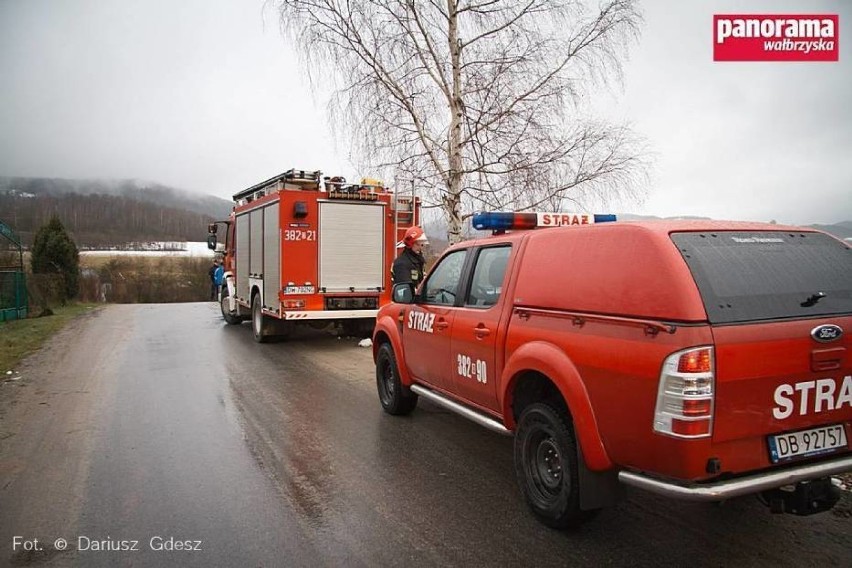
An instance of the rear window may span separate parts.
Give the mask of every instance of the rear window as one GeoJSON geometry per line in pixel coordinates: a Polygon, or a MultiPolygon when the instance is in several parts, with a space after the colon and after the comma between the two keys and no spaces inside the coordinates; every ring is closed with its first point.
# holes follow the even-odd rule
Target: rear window
{"type": "Polygon", "coordinates": [[[673,233],[671,237],[683,256],[697,283],[710,323],[726,323],[846,314],[852,313],[852,249],[827,235],[807,232],[792,233],[780,232],[710,232],[704,233],[673,233]]]}

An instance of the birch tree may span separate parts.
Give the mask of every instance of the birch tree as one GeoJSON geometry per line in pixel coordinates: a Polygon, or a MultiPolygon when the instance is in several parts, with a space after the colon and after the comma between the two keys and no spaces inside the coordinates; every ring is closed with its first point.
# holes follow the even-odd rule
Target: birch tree
{"type": "Polygon", "coordinates": [[[314,89],[331,92],[332,125],[350,142],[352,155],[362,165],[408,180],[425,189],[426,203],[442,208],[451,244],[461,239],[463,221],[476,210],[558,208],[571,201],[579,207],[625,197],[641,191],[644,165],[641,147],[631,130],[590,118],[584,106],[591,89],[620,76],[620,62],[637,36],[641,17],[635,0],[603,0],[592,8],[584,1],[568,0],[276,0],[284,35],[300,50],[314,89]]]}

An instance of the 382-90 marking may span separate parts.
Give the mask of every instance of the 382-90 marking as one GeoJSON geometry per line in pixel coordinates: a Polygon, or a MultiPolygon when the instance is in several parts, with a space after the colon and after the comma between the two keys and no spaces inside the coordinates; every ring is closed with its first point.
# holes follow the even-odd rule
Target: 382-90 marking
{"type": "Polygon", "coordinates": [[[458,366],[457,371],[460,376],[471,379],[475,379],[479,382],[485,384],[487,383],[487,365],[485,361],[479,360],[474,360],[470,357],[462,354],[457,354],[457,362],[458,366]]]}

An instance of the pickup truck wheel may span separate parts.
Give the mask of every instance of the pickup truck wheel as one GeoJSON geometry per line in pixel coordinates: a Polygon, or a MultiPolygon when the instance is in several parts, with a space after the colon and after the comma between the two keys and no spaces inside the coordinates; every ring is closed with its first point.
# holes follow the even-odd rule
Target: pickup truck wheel
{"type": "Polygon", "coordinates": [[[379,349],[376,361],[376,375],[379,398],[384,411],[392,415],[405,415],[411,413],[417,405],[418,397],[402,384],[399,377],[398,366],[392,346],[388,343],[383,343],[379,349]]]}
{"type": "Polygon", "coordinates": [[[581,510],[579,506],[579,487],[576,440],[571,422],[565,413],[546,403],[534,403],[523,410],[514,440],[514,461],[517,480],[529,506],[537,517],[545,524],[553,528],[562,529],[576,526],[591,517],[593,513],[581,510]]]}
{"type": "Polygon", "coordinates": [[[224,286],[220,300],[220,306],[222,315],[226,323],[230,325],[235,325],[239,324],[243,321],[241,317],[230,311],[229,293],[226,286],[224,286]]]}
{"type": "Polygon", "coordinates": [[[254,340],[260,343],[268,342],[270,335],[268,328],[267,316],[262,313],[261,305],[260,294],[256,294],[252,300],[252,315],[251,319],[252,323],[252,329],[254,340]]]}

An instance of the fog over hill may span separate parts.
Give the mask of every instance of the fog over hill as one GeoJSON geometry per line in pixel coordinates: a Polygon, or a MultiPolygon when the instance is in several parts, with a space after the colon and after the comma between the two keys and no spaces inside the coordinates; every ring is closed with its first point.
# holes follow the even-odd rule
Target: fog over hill
{"type": "Polygon", "coordinates": [[[183,209],[220,218],[227,216],[231,209],[232,202],[214,196],[199,194],[152,182],[131,180],[80,179],[0,177],[0,193],[8,193],[12,191],[40,196],[51,195],[55,196],[71,193],[83,195],[108,195],[128,198],[176,209],[183,209]]]}
{"type": "MultiPolygon", "coordinates": [[[[213,196],[198,194],[152,182],[125,180],[0,177],[0,219],[20,234],[26,244],[30,244],[34,233],[53,213],[58,215],[80,246],[100,246],[125,243],[131,241],[176,240],[201,241],[206,237],[206,224],[212,220],[227,218],[233,202],[213,196]]],[[[446,248],[446,224],[435,215],[424,215],[424,228],[433,242],[433,251],[446,248]]],[[[852,238],[852,220],[829,225],[810,225],[843,239],[852,238]]],[[[666,218],[644,215],[618,214],[619,220],[706,219],[710,217],[683,216],[666,218]]],[[[468,237],[481,236],[483,232],[467,230],[468,237]]]]}
{"type": "Polygon", "coordinates": [[[54,214],[59,217],[79,247],[96,247],[121,244],[129,242],[170,240],[181,241],[199,241],[205,239],[207,222],[227,216],[231,209],[231,202],[211,196],[199,195],[163,185],[132,180],[82,180],[0,177],[0,219],[18,233],[26,246],[30,245],[36,231],[54,214]]]}

